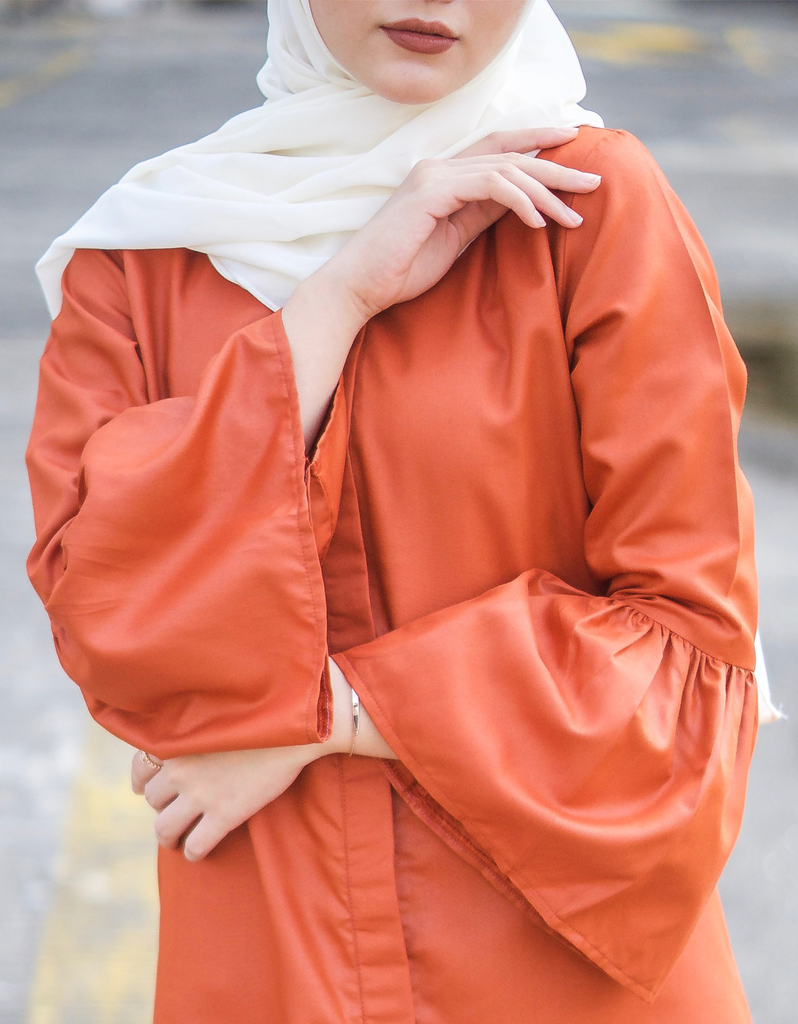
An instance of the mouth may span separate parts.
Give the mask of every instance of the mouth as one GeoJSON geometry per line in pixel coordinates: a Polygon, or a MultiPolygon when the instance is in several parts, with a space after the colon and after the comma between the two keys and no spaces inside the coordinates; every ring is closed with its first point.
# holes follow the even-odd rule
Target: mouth
{"type": "Polygon", "coordinates": [[[381,26],[386,35],[396,44],[404,49],[414,52],[429,54],[436,54],[445,52],[454,45],[458,38],[454,32],[443,23],[438,21],[426,22],[419,19],[406,19],[381,26]]]}

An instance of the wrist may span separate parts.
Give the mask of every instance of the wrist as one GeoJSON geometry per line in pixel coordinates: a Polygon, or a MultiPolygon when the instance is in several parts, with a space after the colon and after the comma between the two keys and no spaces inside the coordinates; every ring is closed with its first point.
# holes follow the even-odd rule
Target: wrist
{"type": "Polygon", "coordinates": [[[329,658],[329,670],[331,686],[333,693],[333,723],[330,736],[323,743],[315,745],[314,759],[332,753],[357,754],[365,756],[396,759],[397,755],[390,747],[379,732],[363,704],[359,705],[359,726],[358,737],[353,750],[354,728],[352,695],[353,689],[347,681],[342,671],[333,660],[329,658]]]}
{"type": "Polygon", "coordinates": [[[358,273],[356,265],[357,261],[351,258],[348,246],[345,247],[328,260],[317,272],[323,285],[328,291],[339,315],[347,317],[350,324],[357,324],[358,331],[375,315],[380,312],[380,308],[374,308],[365,299],[353,282],[363,275],[358,273]]]}
{"type": "MultiPolygon", "coordinates": [[[[299,284],[282,309],[283,321],[296,326],[297,336],[307,336],[310,325],[318,324],[321,311],[323,315],[325,336],[332,334],[342,337],[350,343],[372,315],[348,286],[345,273],[333,257],[319,269],[299,284]]],[[[290,334],[290,326],[285,328],[290,334]]]]}

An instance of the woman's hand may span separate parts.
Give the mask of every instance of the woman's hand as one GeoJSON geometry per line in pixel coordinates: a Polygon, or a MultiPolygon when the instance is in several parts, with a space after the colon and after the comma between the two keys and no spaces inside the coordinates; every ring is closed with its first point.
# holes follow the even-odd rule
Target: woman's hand
{"type": "Polygon", "coordinates": [[[185,835],[183,854],[190,862],[202,859],[230,832],[287,789],[305,766],[318,756],[321,743],[308,745],[188,755],[168,759],[156,770],[144,764],[138,752],[133,758],[132,785],[134,792],[144,795],[148,803],[156,810],[155,830],[159,845],[175,850],[185,835]]]}
{"type": "Polygon", "coordinates": [[[306,448],[311,449],[355,336],[370,318],[391,305],[411,299],[438,283],[467,244],[510,209],[532,228],[545,226],[541,211],[565,227],[577,227],[582,219],[549,190],[589,193],[599,185],[600,177],[526,155],[530,151],[562,145],[575,137],[578,129],[532,129],[494,133],[452,159],[420,161],[378,212],[336,254],[298,285],[282,310],[282,320],[290,344],[306,448]]]}
{"type": "Polygon", "coordinates": [[[317,273],[336,280],[363,322],[389,306],[413,298],[439,282],[461,251],[480,233],[510,209],[532,228],[546,225],[541,212],[566,227],[577,227],[582,219],[549,190],[589,193],[599,185],[600,177],[526,155],[526,151],[559,146],[575,137],[577,129],[534,129],[522,131],[497,132],[450,160],[421,160],[375,216],[317,273]]]}
{"type": "MultiPolygon", "coordinates": [[[[281,794],[292,784],[304,767],[321,756],[352,751],[353,728],[350,687],[338,666],[329,658],[329,672],[333,701],[333,725],[329,736],[324,742],[305,745],[180,756],[161,762],[137,750],[131,765],[131,784],[134,792],[143,796],[156,811],[155,830],[159,845],[175,850],[185,835],[184,856],[191,861],[202,859],[231,831],[281,794]]],[[[354,753],[388,759],[396,756],[361,705],[361,719],[354,753]]]]}

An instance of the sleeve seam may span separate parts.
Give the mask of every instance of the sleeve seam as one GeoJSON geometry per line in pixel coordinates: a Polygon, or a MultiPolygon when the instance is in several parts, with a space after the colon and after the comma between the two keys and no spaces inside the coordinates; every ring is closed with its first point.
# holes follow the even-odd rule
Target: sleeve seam
{"type": "MultiPolygon", "coordinates": [[[[294,488],[298,509],[301,510],[309,503],[305,483],[305,469],[307,465],[307,458],[304,449],[300,460],[297,442],[297,426],[301,430],[301,422],[297,424],[296,396],[292,389],[279,338],[275,337],[275,346],[289,408],[291,442],[294,458],[294,466],[302,466],[301,481],[294,475],[294,488]]],[[[302,529],[299,514],[295,521],[302,557],[303,566],[310,595],[316,627],[316,657],[322,648],[319,627],[320,616],[316,591],[311,575],[307,547],[307,539],[302,529]]],[[[306,709],[305,724],[306,732],[311,742],[318,742],[319,692],[317,691],[311,698],[306,709]]],[[[273,334],[279,329],[279,325],[270,323],[273,334]]]]}
{"type": "Polygon", "coordinates": [[[642,610],[632,603],[610,595],[609,599],[628,610],[640,615],[669,635],[678,639],[701,655],[730,668],[739,670],[752,675],[754,670],[727,660],[711,653],[659,620],[642,610]]]}

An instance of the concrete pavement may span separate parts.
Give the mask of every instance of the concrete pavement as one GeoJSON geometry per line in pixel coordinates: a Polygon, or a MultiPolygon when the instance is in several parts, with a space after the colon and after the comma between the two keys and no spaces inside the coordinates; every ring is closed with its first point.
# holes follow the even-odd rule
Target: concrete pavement
{"type": "MultiPolygon", "coordinates": [[[[230,115],[259,101],[253,78],[262,60],[265,21],[260,4],[206,7],[145,5],[133,18],[102,21],[53,15],[0,24],[0,339],[0,474],[4,499],[0,507],[0,910],[0,1024],[145,1024],[151,981],[154,884],[148,810],[125,791],[128,751],[88,723],[79,694],[57,665],[43,612],[21,569],[33,536],[22,456],[34,400],[36,365],[48,324],[31,266],[49,242],[136,160],[206,133],[230,115]]],[[[793,312],[798,280],[798,160],[794,143],[798,106],[798,17],[791,3],[624,3],[569,0],[556,6],[583,53],[590,103],[612,125],[631,129],[651,147],[700,226],[719,268],[728,314],[757,374],[741,450],[757,500],[763,634],[775,696],[798,719],[798,541],[798,448],[795,430],[782,412],[794,399],[788,365],[798,333],[793,312]]],[[[798,907],[798,748],[793,721],[763,729],[756,755],[744,828],[721,884],[733,941],[757,1024],[792,1024],[798,995],[795,924],[798,907]]]]}

